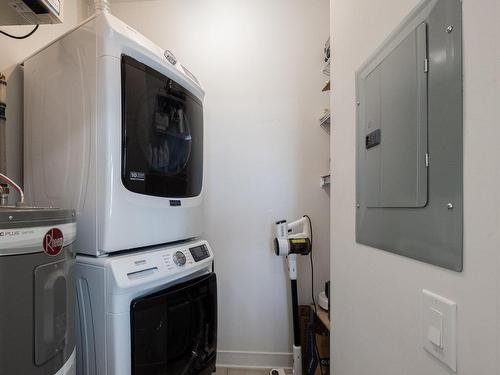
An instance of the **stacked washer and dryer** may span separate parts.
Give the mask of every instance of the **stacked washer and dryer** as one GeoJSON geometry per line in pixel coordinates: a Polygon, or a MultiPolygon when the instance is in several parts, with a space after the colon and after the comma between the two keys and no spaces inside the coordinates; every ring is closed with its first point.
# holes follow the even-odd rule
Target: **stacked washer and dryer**
{"type": "Polygon", "coordinates": [[[208,242],[198,238],[202,232],[203,160],[203,91],[194,75],[178,62],[172,54],[160,48],[106,11],[96,15],[29,58],[24,62],[25,122],[25,189],[30,201],[39,206],[76,207],[78,237],[73,246],[77,254],[75,275],[77,307],[76,321],[77,375],[145,375],[208,374],[215,370],[217,332],[217,297],[216,278],[213,272],[213,253],[208,242]]]}

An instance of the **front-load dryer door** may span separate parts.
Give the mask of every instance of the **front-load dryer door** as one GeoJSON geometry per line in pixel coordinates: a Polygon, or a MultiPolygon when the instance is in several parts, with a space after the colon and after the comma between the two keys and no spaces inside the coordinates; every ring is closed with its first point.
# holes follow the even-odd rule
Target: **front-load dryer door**
{"type": "Polygon", "coordinates": [[[125,187],[132,192],[149,195],[174,198],[185,198],[198,196],[202,188],[203,160],[203,113],[202,102],[188,90],[173,79],[128,56],[122,56],[121,65],[122,89],[122,181],[125,187]]]}
{"type": "Polygon", "coordinates": [[[212,273],[175,286],[154,294],[136,299],[131,304],[131,333],[132,375],[208,375],[212,373],[215,367],[217,334],[217,303],[216,274],[212,273]]]}

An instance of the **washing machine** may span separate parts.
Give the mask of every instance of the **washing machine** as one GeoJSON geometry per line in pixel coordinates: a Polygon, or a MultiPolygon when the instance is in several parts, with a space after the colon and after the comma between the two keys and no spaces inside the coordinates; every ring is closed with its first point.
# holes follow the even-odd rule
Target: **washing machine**
{"type": "Polygon", "coordinates": [[[0,207],[0,375],[75,375],[75,343],[74,320],[75,305],[74,274],[75,255],[71,248],[76,236],[76,226],[74,212],[70,210],[48,209],[25,207],[0,207]]]}
{"type": "Polygon", "coordinates": [[[216,276],[213,270],[213,253],[207,241],[197,240],[156,247],[104,257],[78,255],[76,268],[77,310],[77,375],[208,375],[215,371],[217,334],[217,297],[216,276]]]}

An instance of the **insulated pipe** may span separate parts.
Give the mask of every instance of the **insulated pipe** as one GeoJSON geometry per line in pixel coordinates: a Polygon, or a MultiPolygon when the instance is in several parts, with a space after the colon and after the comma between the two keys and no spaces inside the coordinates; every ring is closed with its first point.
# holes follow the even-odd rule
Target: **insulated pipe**
{"type": "Polygon", "coordinates": [[[96,14],[105,13],[109,13],[110,11],[110,5],[108,0],[94,0],[95,10],[96,14]]]}
{"type": "Polygon", "coordinates": [[[6,173],[6,90],[7,84],[6,79],[4,75],[0,73],[0,173],[6,173]]]}

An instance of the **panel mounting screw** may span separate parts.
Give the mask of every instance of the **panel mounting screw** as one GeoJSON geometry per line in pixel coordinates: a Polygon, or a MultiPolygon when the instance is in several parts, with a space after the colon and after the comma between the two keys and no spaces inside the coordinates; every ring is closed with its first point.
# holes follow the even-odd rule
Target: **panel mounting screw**
{"type": "Polygon", "coordinates": [[[453,30],[453,26],[451,25],[447,27],[446,30],[447,33],[451,33],[453,30]]]}
{"type": "Polygon", "coordinates": [[[356,205],[357,208],[360,208],[360,204],[358,202],[356,205]]]}
{"type": "Polygon", "coordinates": [[[13,216],[9,216],[8,218],[9,220],[13,220],[13,216]]]}
{"type": "Polygon", "coordinates": [[[452,203],[448,203],[447,206],[448,209],[453,209],[453,204],[452,203]]]}
{"type": "Polygon", "coordinates": [[[356,105],[359,106],[360,105],[360,101],[356,101],[356,105]]]}

